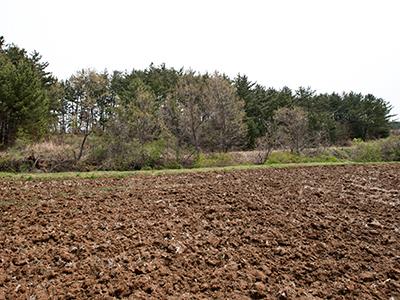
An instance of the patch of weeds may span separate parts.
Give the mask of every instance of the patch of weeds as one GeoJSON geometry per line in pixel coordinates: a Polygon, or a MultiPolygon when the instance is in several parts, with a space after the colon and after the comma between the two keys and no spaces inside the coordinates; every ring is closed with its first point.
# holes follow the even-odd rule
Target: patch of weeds
{"type": "Polygon", "coordinates": [[[218,153],[206,154],[200,153],[197,159],[194,164],[194,167],[197,168],[219,167],[222,167],[234,165],[234,163],[232,157],[229,153],[218,153]]]}
{"type": "Polygon", "coordinates": [[[269,158],[266,162],[266,164],[286,164],[297,163],[295,164],[304,163],[336,163],[341,161],[339,159],[331,155],[325,154],[321,154],[313,156],[306,156],[302,154],[297,154],[286,151],[278,151],[270,154],[269,158]]]}

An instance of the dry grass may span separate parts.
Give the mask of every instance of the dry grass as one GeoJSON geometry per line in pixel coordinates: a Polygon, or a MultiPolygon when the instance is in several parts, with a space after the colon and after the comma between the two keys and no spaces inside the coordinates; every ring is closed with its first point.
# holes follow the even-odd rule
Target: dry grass
{"type": "Polygon", "coordinates": [[[237,164],[262,164],[264,161],[266,156],[265,151],[256,150],[252,151],[236,151],[228,153],[231,155],[233,161],[237,164]]]}
{"type": "Polygon", "coordinates": [[[58,143],[55,141],[50,140],[46,141],[29,145],[23,150],[26,154],[33,155],[37,158],[46,159],[57,159],[61,160],[70,159],[73,157],[73,153],[74,149],[73,145],[62,143],[58,143]]]}

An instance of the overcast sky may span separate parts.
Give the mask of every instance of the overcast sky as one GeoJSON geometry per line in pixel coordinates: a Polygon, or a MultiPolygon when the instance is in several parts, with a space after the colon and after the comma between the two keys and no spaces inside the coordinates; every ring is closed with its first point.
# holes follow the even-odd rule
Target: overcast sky
{"type": "Polygon", "coordinates": [[[268,87],[280,88],[286,85],[294,89],[300,86],[310,86],[319,92],[339,92],[352,90],[364,93],[371,93],[388,101],[394,106],[393,113],[400,115],[400,1],[396,0],[282,0],[271,1],[243,0],[151,0],[133,1],[45,0],[41,1],[1,0],[0,35],[4,35],[6,42],[12,42],[30,51],[38,50],[50,64],[49,69],[59,78],[66,78],[81,68],[93,68],[97,70],[128,70],[147,67],[151,62],[158,64],[165,62],[167,66],[191,68],[202,72],[218,70],[232,76],[240,73],[248,75],[250,79],[268,87]]]}

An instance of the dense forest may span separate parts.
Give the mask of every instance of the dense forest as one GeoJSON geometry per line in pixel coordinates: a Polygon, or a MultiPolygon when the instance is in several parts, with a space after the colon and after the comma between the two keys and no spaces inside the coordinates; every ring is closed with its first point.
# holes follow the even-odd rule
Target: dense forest
{"type": "Polygon", "coordinates": [[[59,80],[47,71],[48,64],[38,52],[29,53],[16,45],[8,44],[1,37],[0,42],[0,149],[12,147],[18,139],[37,141],[52,135],[79,135],[82,139],[81,151],[75,155],[77,160],[81,158],[86,139],[90,136],[96,136],[101,146],[97,151],[97,159],[105,159],[111,155],[117,159],[133,156],[142,156],[149,151],[172,151],[178,160],[184,153],[217,152],[254,149],[258,147],[285,147],[297,152],[306,147],[343,144],[354,138],[366,140],[387,137],[390,130],[390,105],[382,99],[371,94],[365,95],[356,92],[323,94],[317,93],[309,87],[301,87],[294,91],[287,87],[279,89],[264,86],[248,79],[246,75],[239,74],[234,78],[230,78],[222,73],[204,74],[191,70],[169,68],[163,64],[159,66],[151,65],[145,70],[98,72],[94,70],[80,70],[65,80],[59,80]]]}

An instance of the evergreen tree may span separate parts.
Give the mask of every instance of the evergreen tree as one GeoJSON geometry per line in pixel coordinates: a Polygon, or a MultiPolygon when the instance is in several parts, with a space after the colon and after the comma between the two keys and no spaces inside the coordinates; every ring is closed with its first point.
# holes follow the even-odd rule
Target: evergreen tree
{"type": "Polygon", "coordinates": [[[247,147],[252,149],[255,145],[255,142],[258,136],[260,136],[260,125],[257,118],[257,113],[256,96],[254,90],[255,83],[251,82],[246,75],[242,75],[238,74],[234,81],[234,84],[236,88],[237,94],[240,98],[244,100],[245,105],[244,108],[246,113],[247,135],[247,147]]]}
{"type": "Polygon", "coordinates": [[[47,73],[43,72],[48,63],[40,63],[39,55],[29,56],[24,49],[21,49],[14,45],[4,45],[4,41],[2,38],[0,52],[0,147],[7,147],[13,144],[18,137],[33,139],[37,139],[43,136],[48,130],[49,118],[49,100],[47,88],[47,73]]]}

